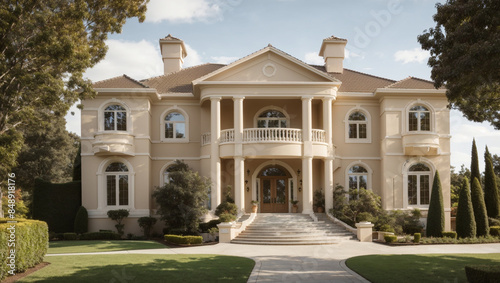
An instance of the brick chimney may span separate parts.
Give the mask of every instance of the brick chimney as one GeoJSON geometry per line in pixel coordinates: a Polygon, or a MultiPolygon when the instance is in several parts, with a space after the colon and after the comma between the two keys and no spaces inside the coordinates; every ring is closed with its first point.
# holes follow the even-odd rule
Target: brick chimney
{"type": "Polygon", "coordinates": [[[175,72],[181,70],[183,62],[183,60],[187,55],[186,49],[183,41],[179,39],[174,37],[169,34],[165,38],[161,38],[159,41],[164,68],[164,73],[165,75],[169,73],[175,72]]]}
{"type": "Polygon", "coordinates": [[[344,56],[345,51],[345,47],[347,43],[347,40],[333,36],[323,39],[319,55],[324,58],[325,66],[327,72],[339,73],[343,73],[343,62],[345,55],[344,56]]]}

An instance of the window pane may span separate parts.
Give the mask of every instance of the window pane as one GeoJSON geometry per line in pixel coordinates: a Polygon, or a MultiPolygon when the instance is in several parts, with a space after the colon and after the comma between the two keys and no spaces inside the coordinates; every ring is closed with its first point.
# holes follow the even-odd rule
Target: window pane
{"type": "Polygon", "coordinates": [[[104,112],[104,130],[114,130],[114,112],[104,112]]]}
{"type": "Polygon", "coordinates": [[[126,175],[120,175],[119,178],[119,205],[128,205],[128,176],[126,175]]]}
{"type": "Polygon", "coordinates": [[[349,189],[358,189],[358,176],[349,176],[349,189]]]}
{"type": "Polygon", "coordinates": [[[287,125],[286,120],[280,120],[280,127],[283,128],[287,128],[287,125]]]}
{"type": "Polygon", "coordinates": [[[173,112],[166,115],[165,120],[166,121],[181,121],[181,122],[185,121],[185,119],[183,115],[177,112],[173,112]]]}
{"type": "Polygon", "coordinates": [[[257,127],[260,128],[264,128],[268,127],[266,125],[266,120],[258,120],[257,123],[257,127]]]}
{"type": "Polygon", "coordinates": [[[364,167],[359,165],[354,165],[356,166],[352,166],[349,170],[349,173],[366,173],[368,172],[364,167]]]}
{"type": "Polygon", "coordinates": [[[185,136],[185,124],[183,123],[176,123],[176,128],[175,126],[176,132],[176,138],[184,138],[185,136]]]}
{"type": "Polygon", "coordinates": [[[125,131],[127,130],[126,125],[126,112],[116,112],[117,125],[117,129],[115,129],[121,131],[125,131]]]}
{"type": "Polygon", "coordinates": [[[125,111],[126,109],[119,105],[111,105],[107,107],[106,106],[105,110],[109,110],[111,111],[116,110],[120,110],[125,111]]]}
{"type": "Polygon", "coordinates": [[[263,180],[263,203],[269,204],[270,202],[271,204],[271,180],[263,180]]]}
{"type": "Polygon", "coordinates": [[[259,176],[287,176],[287,173],[280,168],[276,167],[269,167],[271,168],[267,168],[262,171],[261,172],[259,176]]]}
{"type": "Polygon", "coordinates": [[[276,202],[274,203],[281,204],[285,204],[287,203],[286,194],[286,180],[284,179],[277,179],[276,182],[276,202]]]}
{"type": "Polygon", "coordinates": [[[363,175],[359,176],[359,189],[364,188],[362,189],[366,189],[368,188],[367,185],[367,177],[366,175],[363,175]]]}
{"type": "Polygon", "coordinates": [[[107,172],[128,172],[128,169],[126,165],[120,162],[114,162],[107,166],[106,171],[107,172]]]}
{"type": "Polygon", "coordinates": [[[430,113],[428,112],[422,112],[421,114],[420,112],[421,122],[421,130],[424,131],[430,131],[430,113]]]}
{"type": "Polygon", "coordinates": [[[175,137],[173,135],[173,124],[171,123],[166,123],[165,126],[165,138],[171,138],[175,137]]]}
{"type": "Polygon", "coordinates": [[[418,131],[418,113],[416,112],[410,112],[409,115],[409,130],[412,131],[418,131]]]}
{"type": "Polygon", "coordinates": [[[108,206],[112,205],[116,205],[116,176],[112,175],[114,176],[106,176],[107,178],[107,204],[108,206]]]}
{"type": "Polygon", "coordinates": [[[269,120],[268,123],[268,128],[278,128],[279,126],[279,121],[277,120],[269,120]]]}
{"type": "Polygon", "coordinates": [[[274,110],[269,110],[262,112],[259,116],[259,117],[272,118],[286,118],[286,116],[282,113],[280,111],[274,110]]]}
{"type": "Polygon", "coordinates": [[[163,175],[163,180],[165,185],[166,184],[170,183],[170,181],[169,172],[166,170],[163,175]]]}
{"type": "Polygon", "coordinates": [[[356,139],[357,137],[357,125],[355,124],[349,124],[349,138],[356,139]]]}
{"type": "Polygon", "coordinates": [[[410,111],[427,111],[429,110],[425,107],[421,105],[417,105],[419,106],[415,106],[410,109],[410,111]]]}
{"type": "Polygon", "coordinates": [[[417,203],[417,176],[415,175],[409,175],[408,178],[408,204],[412,205],[416,205],[417,203]]]}
{"type": "Polygon", "coordinates": [[[430,198],[429,196],[430,176],[428,175],[421,175],[420,178],[420,204],[423,205],[428,205],[429,203],[430,198]]]}
{"type": "Polygon", "coordinates": [[[419,163],[412,165],[409,169],[409,171],[414,172],[421,172],[430,171],[430,169],[425,164],[421,163],[419,163]]]}
{"type": "Polygon", "coordinates": [[[366,139],[367,137],[367,125],[365,124],[359,124],[359,138],[362,139],[366,139]]]}
{"type": "Polygon", "coordinates": [[[354,113],[349,116],[349,120],[354,121],[365,121],[366,119],[366,117],[360,112],[356,112],[354,113]]]}

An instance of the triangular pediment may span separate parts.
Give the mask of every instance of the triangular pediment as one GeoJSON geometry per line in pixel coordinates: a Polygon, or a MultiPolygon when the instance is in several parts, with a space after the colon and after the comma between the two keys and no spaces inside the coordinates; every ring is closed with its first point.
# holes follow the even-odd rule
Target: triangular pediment
{"type": "Polygon", "coordinates": [[[289,55],[282,51],[271,46],[267,47],[252,54],[236,61],[205,76],[193,82],[195,84],[202,82],[271,82],[323,82],[330,83],[339,81],[325,73],[289,55]]]}

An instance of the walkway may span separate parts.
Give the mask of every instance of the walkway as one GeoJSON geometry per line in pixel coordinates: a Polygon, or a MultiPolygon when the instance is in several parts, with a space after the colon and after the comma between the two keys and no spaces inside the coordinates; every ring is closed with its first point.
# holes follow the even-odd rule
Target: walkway
{"type": "Polygon", "coordinates": [[[210,254],[227,255],[248,257],[254,259],[256,263],[248,282],[369,282],[350,270],[345,265],[345,260],[354,256],[374,254],[421,254],[444,253],[500,253],[500,244],[451,245],[428,245],[397,247],[391,247],[374,243],[363,243],[353,240],[333,245],[303,246],[285,246],[222,244],[182,248],[147,250],[139,250],[115,252],[95,253],[99,254],[210,254]]]}

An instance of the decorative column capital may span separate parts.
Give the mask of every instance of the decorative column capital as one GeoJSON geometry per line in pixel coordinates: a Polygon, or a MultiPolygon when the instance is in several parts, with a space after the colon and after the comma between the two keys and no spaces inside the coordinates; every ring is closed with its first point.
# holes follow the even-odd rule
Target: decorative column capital
{"type": "Polygon", "coordinates": [[[212,101],[220,101],[222,98],[223,97],[217,96],[211,96],[210,99],[212,101]]]}
{"type": "Polygon", "coordinates": [[[301,99],[302,101],[307,100],[311,100],[315,97],[311,95],[304,95],[306,96],[302,96],[301,99]]]}
{"type": "Polygon", "coordinates": [[[233,101],[240,100],[244,100],[245,98],[245,96],[234,96],[232,97],[233,101]]]}

